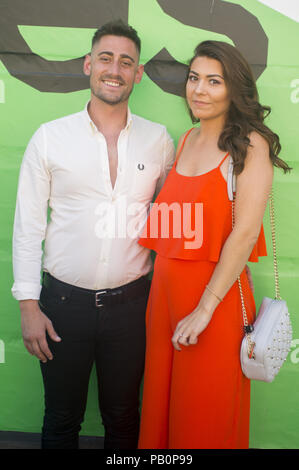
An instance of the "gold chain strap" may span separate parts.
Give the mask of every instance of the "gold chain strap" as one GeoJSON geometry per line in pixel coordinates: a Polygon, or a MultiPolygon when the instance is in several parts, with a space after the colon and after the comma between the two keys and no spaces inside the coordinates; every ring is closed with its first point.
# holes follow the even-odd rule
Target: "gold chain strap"
{"type": "Polygon", "coordinates": [[[274,275],[275,285],[275,299],[280,300],[281,300],[279,284],[278,267],[277,259],[276,244],[275,222],[274,203],[273,189],[271,189],[271,192],[269,198],[270,223],[271,227],[272,244],[273,250],[274,275]]]}
{"type": "MultiPolygon", "coordinates": [[[[270,221],[272,242],[273,254],[274,271],[275,289],[275,299],[279,300],[281,299],[279,285],[278,266],[277,259],[276,242],[275,223],[274,202],[273,189],[272,187],[269,197],[269,203],[270,221]]],[[[248,320],[245,305],[240,276],[238,276],[238,283],[240,292],[243,318],[244,327],[248,329],[248,320]]],[[[248,357],[254,359],[254,355],[253,351],[255,344],[252,340],[250,332],[245,332],[247,343],[248,357]]],[[[235,219],[235,194],[232,203],[232,227],[234,227],[235,219]]]]}
{"type": "MultiPolygon", "coordinates": [[[[246,327],[247,329],[249,327],[247,315],[245,305],[243,293],[242,288],[240,276],[238,276],[237,281],[238,279],[238,284],[240,293],[242,310],[244,328],[245,328],[245,334],[247,341],[247,349],[248,357],[254,359],[255,359],[255,356],[253,351],[255,346],[255,344],[252,340],[250,332],[246,331],[246,327]]],[[[232,207],[232,227],[234,227],[235,221],[235,195],[233,196],[232,207]]]]}

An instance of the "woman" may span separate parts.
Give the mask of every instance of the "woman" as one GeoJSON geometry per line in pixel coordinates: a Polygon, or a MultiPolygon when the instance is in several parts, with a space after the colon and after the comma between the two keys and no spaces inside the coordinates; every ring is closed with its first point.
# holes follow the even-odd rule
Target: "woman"
{"type": "Polygon", "coordinates": [[[289,166],[277,157],[280,150],[279,138],[263,122],[265,114],[271,110],[259,104],[255,82],[248,64],[235,47],[223,42],[207,41],[199,44],[191,61],[186,86],[186,99],[194,123],[200,121],[200,128],[192,128],[180,138],[176,161],[153,207],[140,243],[157,252],[154,274],[147,312],[147,346],[143,401],[139,448],[249,448],[250,381],[243,375],[240,364],[240,346],[244,335],[240,295],[237,280],[240,276],[249,321],[253,323],[255,316],[255,305],[245,268],[247,260],[258,262],[258,256],[266,256],[266,249],[262,221],[273,179],[273,165],[289,170],[289,166]],[[229,155],[233,158],[237,184],[235,207],[235,224],[232,230],[232,206],[227,193],[227,179],[229,155]],[[174,210],[174,202],[182,208],[189,203],[189,230],[178,237],[178,220],[180,214],[174,210]],[[173,209],[168,212],[169,222],[176,220],[168,235],[157,233],[166,221],[158,218],[162,202],[173,209]],[[190,228],[202,231],[201,243],[190,244],[190,228]],[[201,214],[201,225],[197,223],[201,214]]]}

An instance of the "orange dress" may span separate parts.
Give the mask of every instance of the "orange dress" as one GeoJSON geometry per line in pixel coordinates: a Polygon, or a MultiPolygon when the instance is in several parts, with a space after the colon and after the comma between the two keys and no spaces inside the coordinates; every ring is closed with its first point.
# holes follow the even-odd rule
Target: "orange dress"
{"type": "MultiPolygon", "coordinates": [[[[139,448],[144,449],[227,449],[249,448],[250,392],[250,382],[242,373],[240,362],[240,349],[243,336],[243,325],[240,295],[237,281],[217,307],[207,328],[199,335],[197,345],[181,346],[181,351],[174,350],[171,339],[178,322],[195,309],[220,257],[222,246],[232,230],[231,204],[227,194],[227,184],[219,169],[227,154],[218,167],[202,175],[190,177],[177,174],[175,162],[153,206],[144,231],[139,243],[157,252],[146,317],[147,327],[147,342],[139,448]],[[202,239],[191,249],[184,243],[190,240],[190,230],[178,237],[178,227],[170,222],[167,236],[158,233],[162,224],[156,211],[160,203],[188,205],[194,228],[196,223],[195,203],[202,203],[201,223],[202,239]]],[[[255,319],[255,303],[245,270],[240,274],[249,322],[255,319]]],[[[258,261],[258,257],[267,255],[263,226],[258,241],[250,257],[249,261],[258,261]]],[[[177,211],[175,219],[181,214],[177,211]]]]}

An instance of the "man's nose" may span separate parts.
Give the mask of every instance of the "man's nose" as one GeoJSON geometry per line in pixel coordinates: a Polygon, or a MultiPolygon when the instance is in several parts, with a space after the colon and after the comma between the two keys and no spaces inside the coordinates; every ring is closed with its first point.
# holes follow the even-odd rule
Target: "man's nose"
{"type": "Polygon", "coordinates": [[[120,65],[118,61],[112,61],[110,64],[109,68],[109,72],[113,75],[120,75],[120,65]]]}

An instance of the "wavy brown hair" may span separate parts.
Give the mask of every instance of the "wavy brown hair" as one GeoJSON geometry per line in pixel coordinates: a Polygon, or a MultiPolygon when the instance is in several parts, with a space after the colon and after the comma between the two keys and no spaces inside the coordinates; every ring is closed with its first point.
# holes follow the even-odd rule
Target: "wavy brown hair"
{"type": "MultiPolygon", "coordinates": [[[[234,161],[234,172],[239,175],[243,170],[248,147],[251,146],[249,136],[252,131],[255,131],[265,138],[269,145],[270,155],[271,160],[274,166],[282,168],[285,173],[292,169],[277,155],[281,152],[281,147],[278,135],[265,125],[264,120],[270,113],[272,109],[268,106],[264,106],[259,103],[258,92],[253,74],[249,65],[237,48],[227,43],[220,41],[204,41],[199,44],[194,51],[194,55],[189,63],[189,70],[194,60],[198,57],[206,57],[215,59],[221,63],[225,81],[231,101],[224,127],[218,141],[218,147],[225,152],[229,152],[234,161]]],[[[201,120],[196,118],[188,106],[193,124],[201,120]]]]}

